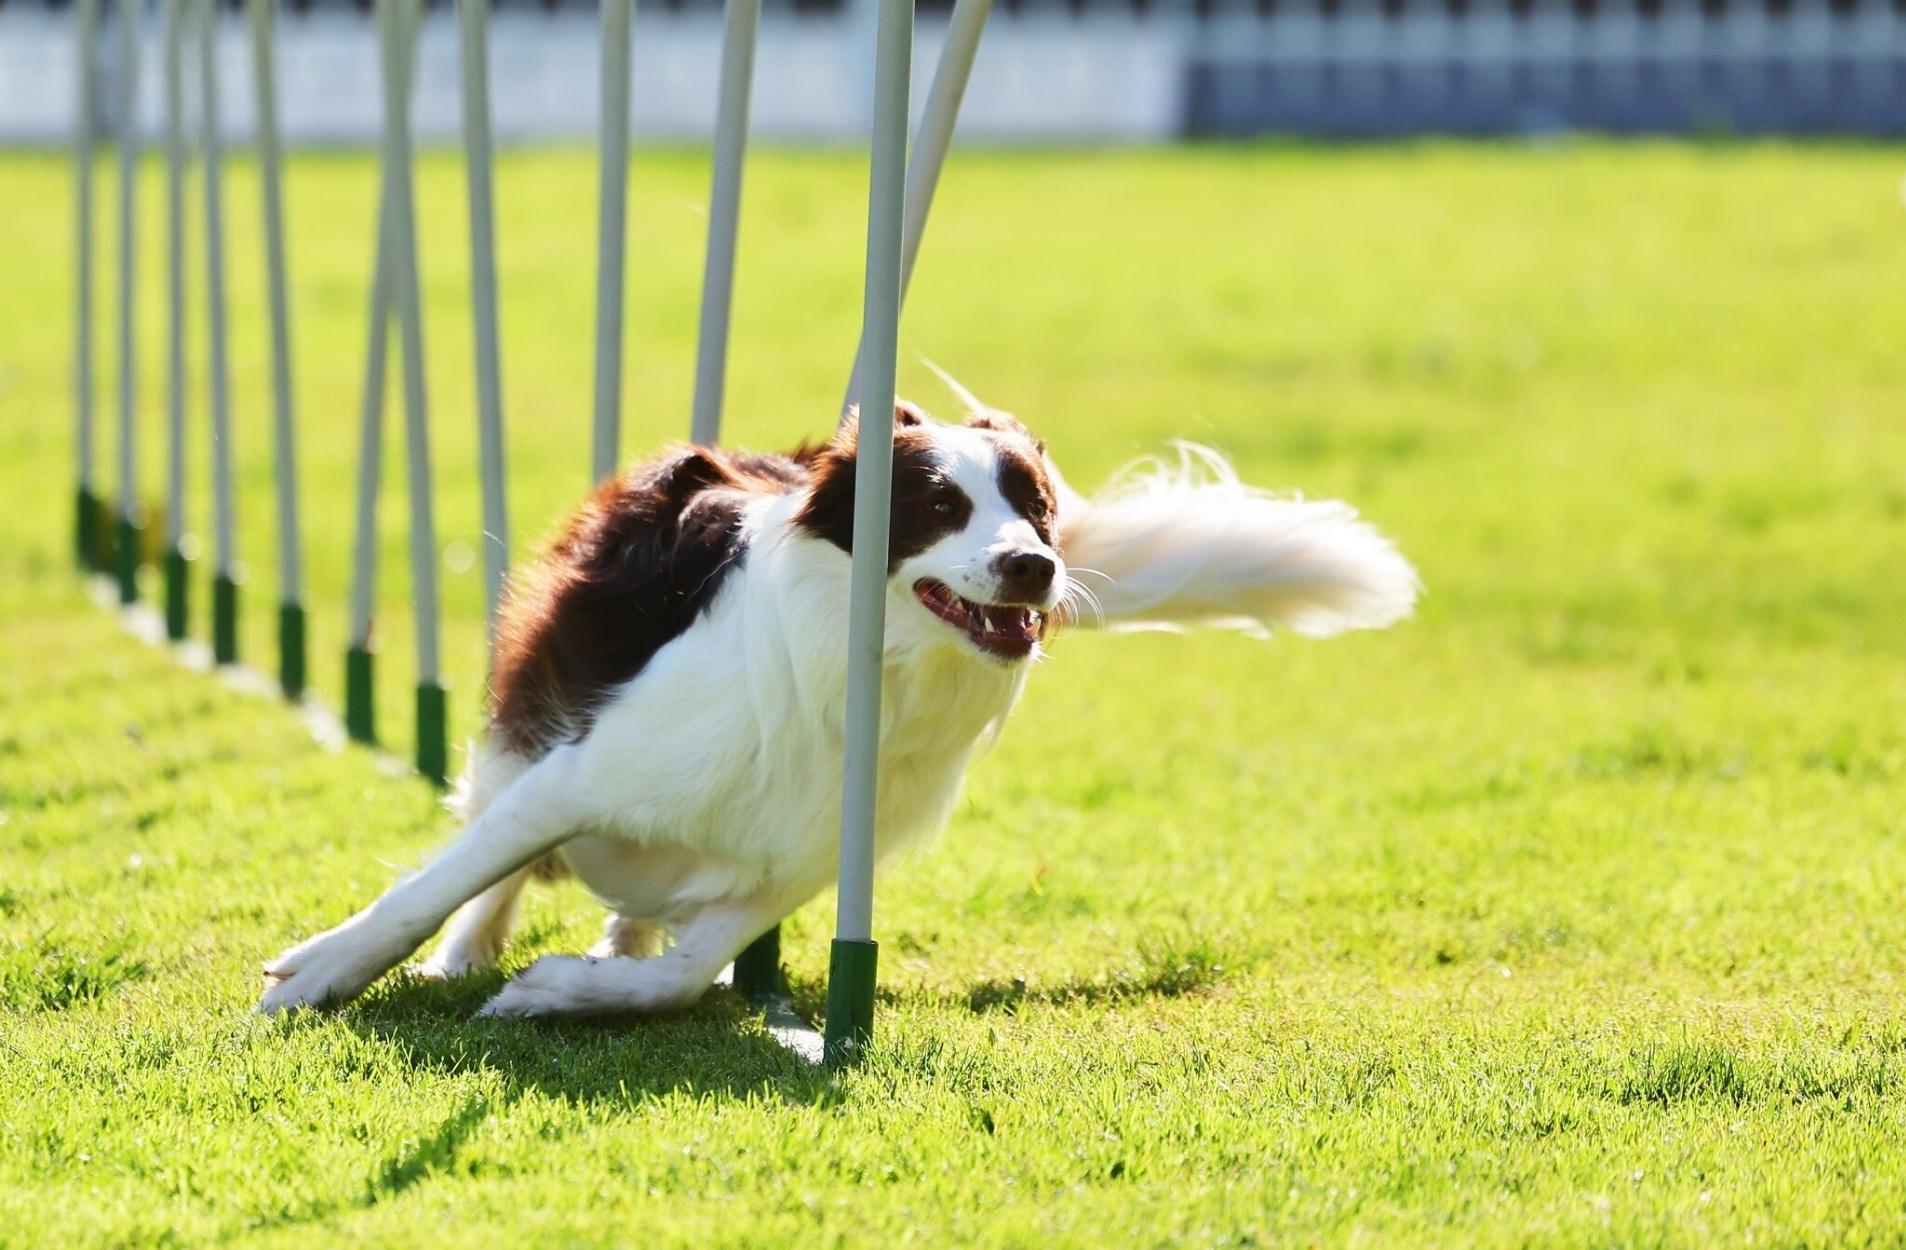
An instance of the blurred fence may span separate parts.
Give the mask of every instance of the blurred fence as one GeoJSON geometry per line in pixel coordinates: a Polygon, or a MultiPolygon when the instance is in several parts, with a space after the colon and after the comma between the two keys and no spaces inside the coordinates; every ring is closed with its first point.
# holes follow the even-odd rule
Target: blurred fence
{"type": "MultiPolygon", "coordinates": [[[[1623,132],[1906,135],[1906,0],[1001,0],[978,60],[961,134],[977,139],[1162,141],[1183,136],[1283,133],[1335,138],[1432,133],[1504,134],[1576,128],[1623,132]]],[[[870,114],[863,66],[870,36],[871,0],[768,0],[755,86],[756,133],[781,138],[845,140],[865,135],[870,114]]],[[[595,133],[596,6],[583,0],[501,0],[495,16],[496,134],[505,141],[585,137],[595,133]]],[[[292,143],[370,143],[379,123],[372,19],[356,0],[309,0],[281,20],[283,128],[292,143]]],[[[633,130],[641,136],[700,138],[712,127],[723,18],[716,0],[643,0],[634,31],[633,130]]],[[[60,142],[71,132],[76,102],[70,20],[46,0],[0,0],[0,142],[60,142]]],[[[429,142],[454,139],[459,111],[455,13],[439,0],[424,23],[418,73],[418,135],[429,142]]],[[[923,2],[915,72],[927,74],[944,38],[944,4],[923,2]]],[[[229,117],[253,117],[245,74],[221,74],[229,117]]],[[[245,34],[234,11],[219,36],[218,57],[242,66],[245,34]]],[[[110,96],[122,81],[115,39],[101,40],[100,90],[110,96]]],[[[144,55],[157,61],[156,32],[149,29],[144,55]]],[[[155,94],[157,74],[134,76],[155,94]]],[[[158,116],[156,95],[137,113],[158,116]]],[[[108,98],[99,115],[119,115],[108,98]]]]}

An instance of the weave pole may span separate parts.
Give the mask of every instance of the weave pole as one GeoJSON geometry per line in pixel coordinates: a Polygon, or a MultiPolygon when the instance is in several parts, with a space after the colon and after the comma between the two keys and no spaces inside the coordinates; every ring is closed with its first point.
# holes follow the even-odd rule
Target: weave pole
{"type": "Polygon", "coordinates": [[[381,478],[383,404],[385,399],[387,346],[390,330],[389,302],[391,217],[388,190],[380,188],[377,209],[375,258],[373,264],[364,388],[361,395],[356,521],[346,667],[345,722],[350,738],[367,744],[376,742],[375,718],[374,663],[371,640],[376,588],[377,532],[377,500],[381,478]]]}
{"type": "Polygon", "coordinates": [[[102,503],[95,476],[94,378],[93,359],[94,152],[99,124],[95,101],[97,40],[99,0],[78,0],[77,65],[77,122],[74,147],[75,175],[75,309],[73,375],[76,437],[75,556],[82,570],[103,571],[102,503]]]}
{"type": "Polygon", "coordinates": [[[690,441],[710,446],[720,438],[734,279],[742,179],[748,133],[748,120],[760,0],[726,0],[722,63],[719,80],[709,224],[700,317],[697,361],[690,441]]]}
{"type": "Polygon", "coordinates": [[[459,0],[463,132],[470,227],[472,312],[477,391],[486,611],[491,641],[494,637],[506,574],[509,548],[501,391],[493,201],[493,151],[488,76],[488,24],[490,0],[459,0]]]}
{"type": "Polygon", "coordinates": [[[306,685],[306,615],[303,602],[296,443],[282,197],[283,165],[276,101],[273,0],[248,0],[259,148],[269,312],[280,592],[279,615],[279,679],[286,698],[300,699],[306,685]]]}
{"type": "Polygon", "coordinates": [[[220,132],[215,36],[218,18],[218,0],[199,0],[198,13],[201,136],[205,240],[208,376],[214,531],[212,649],[215,663],[232,664],[238,660],[238,590],[235,537],[235,506],[232,467],[229,370],[227,351],[223,229],[222,143],[220,132]]]}
{"type": "Polygon", "coordinates": [[[410,512],[410,556],[417,653],[415,762],[419,772],[438,785],[447,777],[446,697],[440,674],[438,592],[421,298],[417,259],[407,82],[408,34],[417,28],[419,0],[378,0],[385,109],[383,140],[384,188],[390,215],[390,273],[400,329],[410,512]]]}
{"type": "Polygon", "coordinates": [[[186,465],[186,427],[185,188],[187,159],[184,128],[183,42],[187,0],[165,0],[163,58],[166,159],[168,356],[167,365],[168,470],[164,536],[164,616],[167,638],[175,642],[186,638],[189,620],[189,575],[184,546],[187,478],[186,465]]]}
{"type": "MultiPolygon", "coordinates": [[[[380,173],[364,381],[360,407],[360,451],[355,513],[356,523],[346,664],[345,724],[351,739],[368,744],[376,742],[374,672],[372,633],[375,607],[377,550],[377,507],[382,467],[382,427],[387,367],[387,348],[391,329],[392,239],[394,227],[387,181],[380,173]]],[[[416,52],[415,31],[405,30],[402,95],[408,102],[416,52]]]]}
{"type": "Polygon", "coordinates": [[[614,472],[619,455],[627,182],[628,177],[631,38],[634,0],[601,0],[601,117],[599,135],[599,213],[596,312],[595,387],[591,468],[592,482],[600,482],[614,472]]]}
{"type": "Polygon", "coordinates": [[[872,922],[882,672],[893,449],[893,415],[901,291],[902,245],[914,0],[880,0],[877,30],[867,252],[862,341],[865,347],[859,378],[860,419],[856,465],[837,925],[831,950],[825,1040],[830,1063],[847,1062],[871,1041],[877,954],[872,922]]]}
{"type": "MultiPolygon", "coordinates": [[[[695,444],[714,445],[721,437],[742,182],[747,144],[760,0],[726,0],[722,55],[713,147],[714,153],[690,437],[695,444]]],[[[778,926],[757,937],[734,961],[732,985],[742,996],[773,1013],[770,1028],[784,1031],[803,1025],[784,1001],[778,926]]]]}
{"type": "Polygon", "coordinates": [[[118,299],[120,441],[118,451],[119,492],[115,563],[119,602],[128,605],[137,602],[141,539],[136,447],[137,406],[136,279],[136,191],[139,150],[137,95],[141,46],[138,12],[144,0],[120,0],[119,33],[121,80],[118,121],[119,260],[118,299]]]}
{"type": "MultiPolygon", "coordinates": [[[[930,212],[993,0],[956,0],[914,143],[907,171],[902,239],[900,298],[904,305],[930,212]]],[[[849,383],[847,404],[852,402],[866,348],[864,336],[857,350],[849,383]]]]}

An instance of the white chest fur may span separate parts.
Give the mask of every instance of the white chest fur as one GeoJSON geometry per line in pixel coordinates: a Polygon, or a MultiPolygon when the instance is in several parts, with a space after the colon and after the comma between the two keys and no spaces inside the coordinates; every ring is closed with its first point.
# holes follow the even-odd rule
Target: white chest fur
{"type": "MultiPolygon", "coordinates": [[[[618,910],[657,918],[766,887],[804,896],[824,888],[836,869],[841,784],[848,561],[837,549],[762,523],[746,556],[703,616],[614,694],[581,746],[581,769],[596,832],[565,846],[564,856],[586,885],[618,910]]],[[[959,636],[928,620],[904,589],[890,596],[878,808],[879,850],[882,856],[939,827],[948,816],[974,753],[992,740],[1023,687],[1025,665],[1004,666],[973,653],[959,636]]]]}

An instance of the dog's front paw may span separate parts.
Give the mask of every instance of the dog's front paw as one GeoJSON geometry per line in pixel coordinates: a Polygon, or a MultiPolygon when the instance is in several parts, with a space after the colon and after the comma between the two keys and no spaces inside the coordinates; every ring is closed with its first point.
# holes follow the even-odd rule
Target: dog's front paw
{"type": "Polygon", "coordinates": [[[383,932],[363,914],[288,950],[263,966],[266,988],[256,1007],[261,1014],[271,1014],[344,1001],[354,997],[407,954],[409,949],[383,932]]]}
{"type": "Polygon", "coordinates": [[[584,987],[597,960],[585,957],[563,956],[544,956],[517,975],[479,1011],[478,1016],[497,1018],[526,1018],[587,1011],[596,1007],[584,987]]]}

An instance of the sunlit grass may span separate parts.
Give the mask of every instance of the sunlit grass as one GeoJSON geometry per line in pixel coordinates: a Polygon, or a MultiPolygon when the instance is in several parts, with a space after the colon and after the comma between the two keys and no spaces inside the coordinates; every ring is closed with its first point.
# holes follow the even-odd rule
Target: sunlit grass
{"type": "MultiPolygon", "coordinates": [[[[1352,499],[1417,560],[1430,591],[1417,620],[1388,634],[1321,643],[1157,636],[1064,638],[941,840],[882,881],[880,1046],[837,1083],[792,1061],[728,998],[654,1022],[505,1024],[468,1019],[502,974],[439,987],[392,980],[343,1013],[278,1022],[250,1017],[260,959],[360,905],[447,832],[430,792],[363,751],[323,752],[295,717],[128,639],[70,575],[69,174],[52,156],[0,159],[0,475],[0,1244],[926,1244],[1891,1244],[1906,1236],[1906,962],[1906,229],[1898,149],[1585,145],[963,155],[949,172],[906,324],[903,386],[930,407],[948,405],[919,355],[1031,422],[1082,486],[1176,436],[1221,446],[1254,483],[1352,499]]],[[[827,429],[856,332],[863,172],[845,155],[767,152],[750,171],[729,405],[734,440],[777,446],[827,429]]],[[[587,484],[594,174],[581,153],[507,153],[498,171],[513,524],[520,553],[587,484]]],[[[298,158],[289,185],[314,672],[320,697],[339,696],[373,173],[361,155],[298,158]]],[[[482,632],[463,223],[456,164],[432,156],[421,172],[452,711],[465,732],[479,714],[482,632]]],[[[646,450],[686,429],[706,175],[700,158],[664,152],[634,166],[626,449],[646,450]]],[[[271,466],[256,183],[241,163],[229,203],[248,660],[273,663],[271,466]]],[[[379,627],[385,738],[406,753],[411,676],[400,442],[391,423],[379,627]]],[[[510,964],[592,939],[594,907],[572,887],[537,894],[510,964]]],[[[145,493],[160,489],[160,258],[144,256],[145,493]]],[[[824,900],[793,918],[785,942],[799,1002],[818,1009],[831,909],[824,900]]],[[[206,526],[199,411],[192,523],[206,526]]],[[[112,343],[102,332],[100,396],[112,396],[112,343]]]]}

